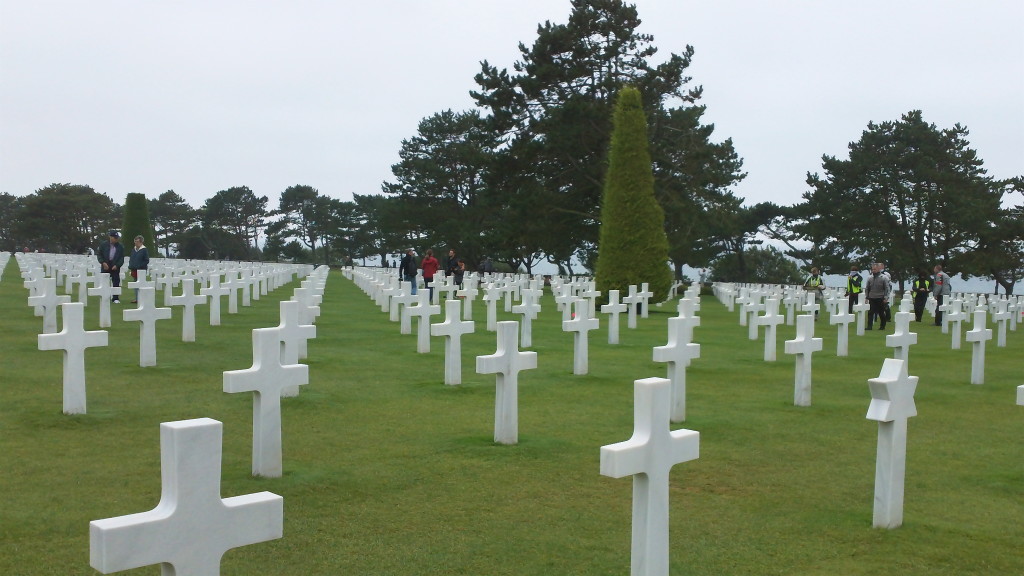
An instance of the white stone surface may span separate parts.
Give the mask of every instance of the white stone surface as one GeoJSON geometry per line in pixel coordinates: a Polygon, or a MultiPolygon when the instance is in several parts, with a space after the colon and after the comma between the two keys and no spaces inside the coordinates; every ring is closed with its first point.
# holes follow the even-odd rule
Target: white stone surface
{"type": "Polygon", "coordinates": [[[858,302],[853,307],[853,311],[857,319],[857,326],[856,333],[859,337],[865,335],[866,317],[870,309],[870,305],[866,301],[866,294],[862,292],[858,294],[858,302]]]}
{"type": "Polygon", "coordinates": [[[961,349],[961,330],[962,322],[967,319],[967,314],[962,307],[964,302],[957,300],[951,300],[946,306],[947,310],[943,317],[944,327],[948,327],[948,329],[951,333],[951,349],[961,349]]]}
{"type": "Polygon", "coordinates": [[[837,307],[837,311],[829,317],[830,324],[838,326],[837,331],[837,346],[836,353],[837,357],[848,357],[849,325],[855,321],[855,315],[849,312],[848,308],[845,304],[837,307]]]}
{"type": "MultiPolygon", "coordinates": [[[[172,306],[182,306],[182,341],[187,342],[195,342],[196,338],[195,317],[195,306],[205,304],[208,296],[195,293],[194,279],[179,279],[182,289],[182,295],[172,295],[164,299],[172,306]]],[[[167,290],[171,290],[170,286],[167,290]]]]}
{"type": "Polygon", "coordinates": [[[121,293],[121,287],[113,287],[108,274],[99,274],[94,279],[94,286],[87,289],[88,296],[100,296],[99,311],[99,327],[106,328],[111,326],[111,317],[110,313],[111,299],[116,296],[119,297],[121,293]]]}
{"type": "MultiPolygon", "coordinates": [[[[286,366],[298,364],[300,359],[307,357],[307,341],[316,337],[316,326],[311,324],[302,324],[300,317],[300,306],[299,302],[292,300],[279,301],[279,325],[274,329],[281,346],[281,364],[286,366]]],[[[299,395],[300,385],[291,385],[283,388],[280,397],[294,397],[299,395]]]]}
{"type": "Polygon", "coordinates": [[[139,367],[155,366],[157,362],[156,339],[156,321],[169,319],[173,316],[170,308],[156,308],[155,303],[155,287],[143,287],[139,289],[138,308],[124,310],[122,314],[124,321],[140,321],[140,354],[139,367]]]}
{"type": "Polygon", "coordinates": [[[640,298],[641,314],[641,318],[648,318],[649,308],[649,302],[653,295],[649,288],[649,283],[643,282],[640,291],[636,294],[640,298]]]}
{"type": "Polygon", "coordinates": [[[538,318],[541,307],[539,300],[541,295],[540,291],[529,289],[520,289],[521,300],[520,304],[513,305],[511,309],[512,313],[521,315],[520,326],[520,348],[527,348],[532,346],[532,324],[533,320],[538,318]]]}
{"type": "Polygon", "coordinates": [[[627,305],[619,301],[619,290],[608,290],[608,297],[609,303],[601,306],[601,312],[609,315],[608,324],[608,344],[618,344],[619,340],[620,314],[627,311],[627,305]]]}
{"type": "Polygon", "coordinates": [[[574,304],[575,315],[574,319],[562,323],[563,331],[574,333],[574,353],[573,374],[578,375],[586,375],[589,371],[589,345],[588,332],[599,328],[599,319],[589,317],[589,305],[587,301],[582,299],[577,299],[574,304]]]}
{"type": "Polygon", "coordinates": [[[460,321],[460,314],[461,302],[457,300],[447,300],[445,304],[445,322],[430,325],[430,332],[432,336],[443,336],[445,340],[445,375],[444,384],[449,385],[461,385],[462,364],[461,349],[461,335],[474,332],[476,324],[472,321],[460,321]]]}
{"type": "Polygon", "coordinates": [[[869,386],[872,398],[866,417],[879,422],[876,463],[873,523],[874,527],[892,529],[902,525],[906,466],[907,419],[917,415],[914,399],[918,378],[907,374],[906,365],[902,360],[886,358],[878,378],[869,379],[869,386]]]}
{"type": "Polygon", "coordinates": [[[764,305],[765,315],[757,317],[753,324],[765,327],[764,361],[773,363],[776,359],[777,349],[777,326],[785,321],[785,317],[779,314],[779,300],[772,298],[767,298],[764,305]]]}
{"type": "Polygon", "coordinates": [[[670,383],[667,379],[649,378],[635,381],[634,398],[634,429],[632,437],[626,441],[600,447],[600,474],[615,478],[633,476],[632,534],[631,543],[631,576],[669,576],[669,474],[673,465],[699,458],[699,433],[691,430],[670,430],[669,419],[670,383]]]}
{"type": "Polygon", "coordinates": [[[622,302],[628,306],[627,315],[627,328],[634,329],[637,327],[637,308],[642,301],[642,298],[638,295],[636,285],[629,285],[627,296],[622,298],[622,302]]]}
{"type": "Polygon", "coordinates": [[[814,315],[806,314],[797,317],[797,338],[785,342],[785,354],[796,354],[795,367],[794,406],[811,406],[812,377],[812,353],[823,349],[823,340],[819,338],[813,338],[814,330],[814,315]]]}
{"type": "Polygon", "coordinates": [[[691,342],[693,335],[693,324],[688,318],[680,317],[668,318],[668,343],[664,346],[654,347],[653,352],[653,361],[668,363],[668,379],[670,381],[671,397],[670,422],[684,422],[686,417],[686,369],[694,358],[700,358],[700,345],[691,342]]]}
{"type": "Polygon", "coordinates": [[[85,349],[91,347],[103,347],[108,345],[108,331],[84,331],[84,304],[80,303],[61,303],[63,324],[62,330],[58,333],[38,335],[38,350],[63,350],[63,413],[68,414],[86,414],[86,390],[85,349]]]}
{"type": "Polygon", "coordinates": [[[57,282],[56,278],[47,277],[42,279],[37,288],[37,295],[28,297],[28,305],[42,308],[43,324],[43,334],[57,333],[57,310],[59,305],[70,302],[70,297],[66,295],[58,295],[57,282]]]}
{"type": "MultiPolygon", "coordinates": [[[[903,310],[894,314],[894,323],[896,327],[894,333],[885,337],[886,346],[894,348],[894,358],[903,360],[907,370],[909,370],[909,351],[910,347],[918,342],[918,335],[910,331],[910,323],[913,316],[912,312],[903,310]]],[[[904,302],[910,302],[911,298],[904,298],[904,302]]]]}
{"type": "Polygon", "coordinates": [[[1022,385],[1017,387],[1017,404],[1023,406],[1024,406],[1024,385],[1022,385]]]}
{"type": "Polygon", "coordinates": [[[281,365],[281,347],[276,328],[253,329],[253,365],[249,369],[223,372],[223,391],[228,393],[253,392],[253,442],[252,469],[253,475],[267,477],[280,477],[282,473],[282,423],[280,399],[284,388],[308,384],[308,366],[300,364],[281,365]]]}
{"type": "Polygon", "coordinates": [[[441,309],[440,305],[431,304],[429,291],[426,290],[417,292],[415,305],[407,306],[407,313],[409,317],[417,319],[417,352],[422,354],[430,352],[430,338],[431,326],[430,321],[432,315],[440,313],[441,309]]]}
{"type": "Polygon", "coordinates": [[[494,442],[502,444],[518,444],[518,374],[521,370],[537,368],[537,352],[522,352],[518,350],[518,323],[513,321],[503,321],[498,323],[497,338],[497,349],[494,355],[477,356],[476,371],[481,374],[496,374],[496,392],[494,442]]]}
{"type": "Polygon", "coordinates": [[[986,342],[992,339],[992,330],[987,328],[987,314],[984,309],[978,308],[973,312],[974,320],[973,329],[966,332],[966,340],[972,343],[972,357],[971,384],[979,385],[984,383],[985,375],[985,362],[986,342]]]}
{"type": "Polygon", "coordinates": [[[152,511],[90,522],[90,565],[104,574],[159,564],[165,576],[206,576],[219,574],[220,561],[226,550],[279,538],[283,536],[283,499],[274,493],[264,492],[222,499],[220,495],[222,424],[214,419],[201,419],[164,423],[160,427],[162,492],[159,504],[152,511]]]}
{"type": "Polygon", "coordinates": [[[200,294],[204,295],[209,297],[209,322],[211,326],[219,326],[221,323],[221,297],[230,295],[231,289],[221,285],[219,274],[215,274],[210,277],[209,286],[200,290],[200,294]]]}

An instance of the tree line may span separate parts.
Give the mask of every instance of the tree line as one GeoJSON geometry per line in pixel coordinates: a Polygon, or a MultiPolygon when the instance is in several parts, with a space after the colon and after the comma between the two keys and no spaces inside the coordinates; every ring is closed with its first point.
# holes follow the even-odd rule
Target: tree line
{"type": "MultiPolygon", "coordinates": [[[[510,70],[482,62],[471,93],[475,106],[467,111],[442,110],[420,121],[414,134],[401,142],[398,161],[378,194],[355,194],[352,201],[338,200],[308,185],[294,185],[281,192],[276,207],[244,185],[219,191],[195,209],[171,189],[148,201],[157,247],[162,253],[197,258],[291,259],[332,263],[375,257],[385,260],[409,247],[443,253],[454,247],[471,268],[486,256],[513,269],[531,270],[544,261],[566,274],[594,270],[601,222],[601,198],[607,164],[615,96],[624,85],[639,90],[646,118],[655,190],[669,244],[669,265],[681,280],[683,265],[711,269],[714,280],[799,283],[801,267],[843,273],[851,263],[886,262],[897,281],[937,264],[965,274],[991,276],[1007,289],[1024,276],[1024,177],[999,180],[988,176],[963,127],[938,128],[915,109],[896,120],[869,122],[860,139],[849,144],[849,158],[822,157],[822,174],[808,174],[802,200],[788,207],[768,202],[748,206],[732,190],[746,175],[730,138],[714,141],[714,126],[703,121],[702,89],[686,74],[695,52],[691,46],[652,62],[657,52],[653,37],[637,31],[641,22],[635,7],[618,0],[574,0],[567,23],[542,23],[532,44],[519,43],[519,57],[510,70]]],[[[80,252],[120,221],[119,208],[110,198],[82,185],[54,184],[22,198],[0,193],[0,242],[5,250],[24,245],[57,251],[80,252]]]]}

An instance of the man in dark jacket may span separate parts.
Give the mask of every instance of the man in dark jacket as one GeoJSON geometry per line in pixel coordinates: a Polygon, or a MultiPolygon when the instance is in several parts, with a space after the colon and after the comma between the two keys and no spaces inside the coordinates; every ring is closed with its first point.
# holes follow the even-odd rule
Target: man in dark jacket
{"type": "Polygon", "coordinates": [[[402,258],[399,265],[400,272],[402,280],[411,282],[411,289],[410,294],[417,295],[417,267],[414,250],[410,247],[402,258]]]}
{"type": "MultiPolygon", "coordinates": [[[[124,247],[119,243],[120,234],[115,230],[111,230],[108,234],[108,240],[101,244],[97,252],[97,258],[101,265],[101,269],[102,273],[109,274],[112,286],[116,288],[120,286],[120,275],[124,260],[124,247]]],[[[119,303],[119,297],[116,295],[112,297],[112,302],[119,303]]]]}
{"type": "Polygon", "coordinates": [[[918,278],[913,281],[912,290],[914,297],[914,309],[916,322],[921,322],[924,310],[932,290],[932,282],[925,271],[921,270],[918,275],[918,278]]]}

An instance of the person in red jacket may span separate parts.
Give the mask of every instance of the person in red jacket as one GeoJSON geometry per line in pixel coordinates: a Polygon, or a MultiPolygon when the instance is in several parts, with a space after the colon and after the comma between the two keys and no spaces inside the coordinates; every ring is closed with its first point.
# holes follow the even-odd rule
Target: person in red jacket
{"type": "Polygon", "coordinates": [[[432,249],[428,249],[421,263],[421,267],[423,272],[424,283],[429,291],[430,301],[433,302],[433,288],[432,284],[434,275],[439,268],[439,262],[433,255],[432,249]]]}

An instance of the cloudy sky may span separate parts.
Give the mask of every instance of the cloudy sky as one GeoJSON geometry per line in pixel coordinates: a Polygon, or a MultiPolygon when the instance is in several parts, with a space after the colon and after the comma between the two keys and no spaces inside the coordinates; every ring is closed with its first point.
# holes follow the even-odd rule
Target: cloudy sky
{"type": "MultiPolygon", "coordinates": [[[[219,190],[244,184],[275,202],[280,192],[292,184],[308,184],[331,196],[349,200],[352,193],[378,193],[397,158],[401,140],[414,135],[419,120],[443,109],[467,110],[481,59],[509,68],[518,56],[517,43],[533,44],[538,22],[566,22],[570,0],[377,0],[369,3],[332,0],[92,0],[0,0],[0,191],[23,196],[54,182],[86,184],[122,203],[128,191],[153,196],[172,188],[196,207],[219,190]]],[[[708,120],[716,125],[716,139],[732,138],[750,176],[734,190],[749,202],[798,203],[807,171],[819,171],[821,154],[844,155],[848,142],[858,139],[869,121],[893,120],[915,108],[939,127],[964,124],[991,175],[1001,178],[1024,174],[1024,4],[1018,0],[858,0],[854,2],[779,0],[634,0],[643,21],[641,32],[653,34],[661,57],[694,45],[693,84],[703,86],[708,120]]]]}

